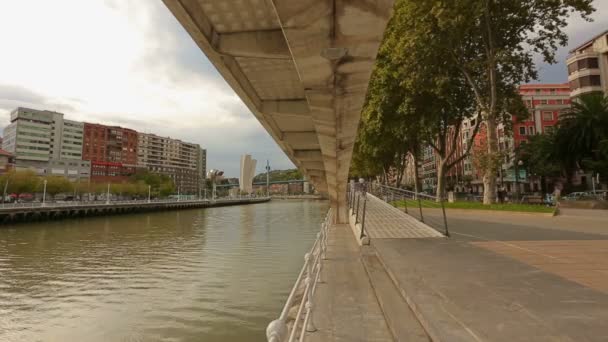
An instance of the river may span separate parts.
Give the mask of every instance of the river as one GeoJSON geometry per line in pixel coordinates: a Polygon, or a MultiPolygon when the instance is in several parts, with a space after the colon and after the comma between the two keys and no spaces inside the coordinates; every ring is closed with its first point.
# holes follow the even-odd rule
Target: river
{"type": "Polygon", "coordinates": [[[273,201],[268,203],[251,205],[87,218],[13,225],[0,227],[0,341],[94,341],[224,341],[265,341],[265,326],[278,315],[303,263],[303,256],[313,243],[328,205],[320,201],[273,201]]]}

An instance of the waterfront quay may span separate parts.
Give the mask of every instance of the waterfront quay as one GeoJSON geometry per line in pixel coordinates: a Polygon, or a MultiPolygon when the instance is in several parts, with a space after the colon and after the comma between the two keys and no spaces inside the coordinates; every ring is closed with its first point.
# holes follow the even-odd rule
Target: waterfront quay
{"type": "Polygon", "coordinates": [[[134,213],[143,212],[216,207],[236,205],[243,205],[267,202],[270,201],[270,197],[243,197],[241,198],[231,198],[211,200],[148,200],[114,201],[109,202],[103,201],[72,202],[56,203],[42,203],[36,202],[11,204],[7,203],[0,204],[0,223],[9,223],[78,217],[134,213]]]}
{"type": "Polygon", "coordinates": [[[354,190],[349,200],[349,223],[337,223],[330,218],[323,223],[316,242],[304,258],[304,266],[282,311],[267,329],[268,342],[297,341],[464,341],[605,341],[608,336],[608,239],[608,217],[604,211],[582,210],[565,210],[555,217],[542,214],[507,212],[466,213],[462,211],[446,209],[444,218],[441,210],[431,207],[409,208],[409,212],[394,206],[393,195],[386,191],[373,194],[354,190]],[[442,226],[435,227],[434,222],[448,222],[449,238],[442,226]]]}

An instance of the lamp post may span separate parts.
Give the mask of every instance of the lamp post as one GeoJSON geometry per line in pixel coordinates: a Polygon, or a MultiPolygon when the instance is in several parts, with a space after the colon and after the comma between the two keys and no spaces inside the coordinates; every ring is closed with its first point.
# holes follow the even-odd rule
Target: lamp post
{"type": "Polygon", "coordinates": [[[151,185],[148,185],[148,203],[152,202],[151,201],[151,185]]]}
{"type": "Polygon", "coordinates": [[[267,160],[266,171],[266,196],[269,197],[269,175],[270,169],[269,160],[267,160]]]}
{"type": "Polygon", "coordinates": [[[515,164],[515,180],[516,186],[515,190],[517,200],[519,200],[520,187],[519,186],[519,168],[523,165],[523,161],[522,160],[518,160],[515,164]]]}
{"type": "Polygon", "coordinates": [[[42,206],[43,206],[47,205],[45,204],[46,194],[47,183],[47,179],[44,179],[43,184],[43,191],[42,206]]]}
{"type": "Polygon", "coordinates": [[[106,200],[106,204],[110,205],[110,183],[107,184],[106,200]]]}
{"type": "Polygon", "coordinates": [[[7,177],[4,187],[3,198],[3,203],[6,202],[7,193],[8,185],[9,185],[10,173],[7,177]]]}

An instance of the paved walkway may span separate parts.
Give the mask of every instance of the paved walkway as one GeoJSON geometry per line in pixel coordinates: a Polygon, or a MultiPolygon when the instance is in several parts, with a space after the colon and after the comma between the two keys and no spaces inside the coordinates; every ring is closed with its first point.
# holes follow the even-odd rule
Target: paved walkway
{"type": "Polygon", "coordinates": [[[368,198],[366,208],[365,229],[370,238],[420,238],[443,237],[439,232],[400,210],[385,202],[371,194],[367,193],[368,198]]]}
{"type": "Polygon", "coordinates": [[[328,239],[327,260],[324,260],[321,277],[323,282],[318,284],[314,299],[314,323],[318,331],[307,334],[306,341],[330,342],[334,341],[353,342],[388,342],[393,340],[374,292],[361,260],[361,253],[348,225],[337,225],[330,228],[328,239]]]}
{"type": "Polygon", "coordinates": [[[523,218],[510,220],[501,216],[501,222],[478,221],[473,217],[449,218],[453,238],[447,239],[376,239],[371,241],[381,260],[434,341],[608,341],[608,302],[606,262],[608,258],[608,238],[604,235],[585,233],[584,224],[567,224],[567,228],[556,229],[552,227],[555,221],[549,217],[535,219],[533,224],[526,225],[523,218]]]}

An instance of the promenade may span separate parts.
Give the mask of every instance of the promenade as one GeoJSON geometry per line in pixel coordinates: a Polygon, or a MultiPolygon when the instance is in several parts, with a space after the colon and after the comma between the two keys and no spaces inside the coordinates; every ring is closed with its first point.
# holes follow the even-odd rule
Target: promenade
{"type": "MultiPolygon", "coordinates": [[[[329,257],[324,266],[323,281],[315,298],[317,332],[307,334],[314,341],[555,341],[608,341],[608,221],[600,214],[567,211],[556,217],[491,212],[475,216],[462,213],[448,214],[452,237],[413,237],[406,233],[408,226],[419,222],[403,217],[405,224],[393,225],[391,221],[367,220],[371,245],[362,247],[356,244],[356,234],[345,234],[343,226],[335,226],[330,229],[329,257]],[[373,225],[384,225],[384,229],[405,231],[386,234],[373,225]]],[[[385,213],[406,215],[382,201],[372,201],[367,217],[385,213]]]]}
{"type": "Polygon", "coordinates": [[[0,204],[0,223],[8,223],[77,217],[155,211],[200,208],[261,203],[270,201],[270,197],[245,197],[241,198],[224,198],[212,200],[203,199],[199,200],[149,200],[113,201],[109,202],[103,201],[68,202],[56,203],[42,203],[38,202],[22,203],[6,203],[0,204]]]}

